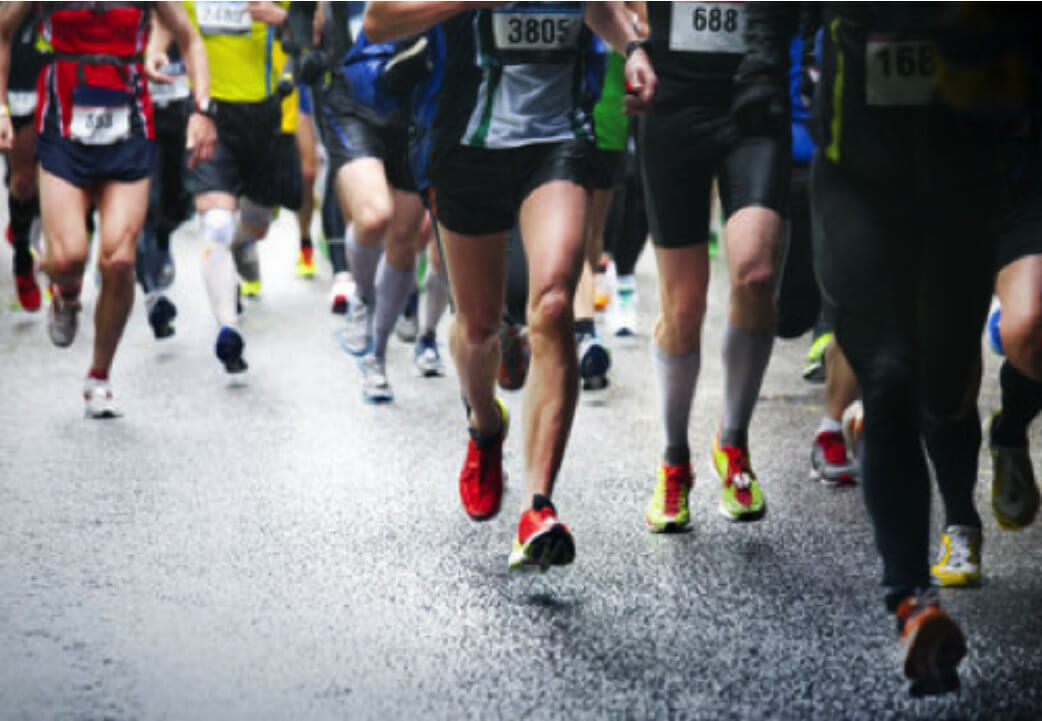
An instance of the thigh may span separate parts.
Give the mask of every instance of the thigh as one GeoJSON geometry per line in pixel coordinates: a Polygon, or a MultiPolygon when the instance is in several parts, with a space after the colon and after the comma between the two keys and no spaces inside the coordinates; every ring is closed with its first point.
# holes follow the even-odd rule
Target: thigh
{"type": "Polygon", "coordinates": [[[641,158],[640,159],[648,224],[654,244],[658,247],[678,248],[707,242],[710,219],[710,191],[716,168],[712,159],[713,149],[707,146],[706,135],[691,133],[692,115],[678,113],[665,116],[653,114],[639,122],[641,158]]]}
{"type": "Polygon", "coordinates": [[[351,161],[341,166],[336,175],[336,184],[337,196],[346,216],[365,224],[372,215],[390,216],[393,206],[393,199],[391,189],[386,177],[384,162],[379,157],[363,157],[351,161]]]}
{"type": "Polygon", "coordinates": [[[48,251],[48,259],[63,259],[68,257],[87,256],[88,238],[85,220],[91,206],[91,189],[77,187],[65,179],[40,167],[38,181],[42,227],[48,251]]]}
{"type": "Polygon", "coordinates": [[[719,128],[720,138],[732,138],[729,148],[720,162],[719,183],[721,202],[725,214],[728,218],[745,208],[766,208],[781,216],[786,215],[791,175],[791,132],[789,124],[785,123],[768,135],[741,137],[736,128],[719,128]]]}
{"type": "Polygon", "coordinates": [[[96,196],[100,222],[99,232],[101,257],[111,259],[115,258],[132,261],[137,237],[143,225],[148,205],[150,178],[145,178],[137,181],[129,182],[108,181],[100,185],[96,196]]]}
{"type": "Polygon", "coordinates": [[[497,233],[481,235],[467,235],[458,233],[443,226],[439,226],[439,236],[441,243],[442,257],[448,276],[456,314],[467,324],[493,332],[498,328],[504,302],[506,233],[497,233]]]}
{"type": "Polygon", "coordinates": [[[520,218],[521,235],[529,268],[529,303],[536,302],[543,293],[555,288],[565,288],[569,294],[569,302],[579,278],[583,256],[587,205],[587,192],[583,186],[567,180],[558,180],[543,184],[528,194],[521,207],[520,218]]]}

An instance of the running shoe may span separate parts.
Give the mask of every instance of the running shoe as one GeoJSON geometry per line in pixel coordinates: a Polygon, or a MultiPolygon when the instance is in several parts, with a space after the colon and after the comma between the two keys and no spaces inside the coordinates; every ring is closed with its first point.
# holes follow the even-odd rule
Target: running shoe
{"type": "Polygon", "coordinates": [[[355,293],[350,300],[347,313],[345,317],[346,325],[343,334],[342,344],[345,350],[355,356],[362,356],[369,352],[372,346],[373,338],[373,315],[370,309],[360,296],[355,293]]]}
{"type": "Polygon", "coordinates": [[[393,401],[393,391],[386,376],[385,361],[372,353],[369,353],[359,360],[359,366],[362,376],[362,385],[363,397],[365,401],[372,404],[387,403],[393,401]]]}
{"type": "Polygon", "coordinates": [[[583,390],[592,391],[604,389],[609,385],[608,372],[611,366],[611,353],[596,334],[582,333],[577,338],[577,346],[579,361],[579,372],[583,390]]]}
{"type": "Polygon", "coordinates": [[[36,279],[35,270],[34,266],[27,273],[14,275],[17,295],[19,303],[23,310],[30,312],[34,312],[40,309],[42,301],[42,294],[36,279]]]}
{"type": "Polygon", "coordinates": [[[83,395],[85,402],[85,414],[87,418],[99,419],[117,418],[120,413],[115,403],[110,381],[87,377],[84,383],[83,395]]]}
{"type": "Polygon", "coordinates": [[[302,247],[299,253],[297,262],[295,272],[298,277],[310,279],[316,275],[316,270],[313,257],[313,247],[302,247]]]}
{"type": "Polygon", "coordinates": [[[848,486],[857,484],[858,471],[856,463],[849,458],[843,433],[839,431],[822,431],[817,434],[812,442],[810,478],[829,486],[848,486]]]}
{"type": "Polygon", "coordinates": [[[502,421],[501,429],[497,435],[491,438],[481,438],[473,428],[469,429],[470,439],[464,464],[459,477],[459,489],[461,501],[465,511],[474,521],[482,521],[491,519],[499,512],[504,488],[504,476],[502,460],[502,448],[509,429],[509,414],[503,402],[496,398],[502,421]]]}
{"type": "Polygon", "coordinates": [[[52,300],[48,317],[47,327],[49,336],[53,344],[58,347],[67,347],[71,345],[75,338],[78,326],[78,314],[82,308],[79,299],[64,300],[61,296],[59,288],[52,284],[50,292],[52,300]]]}
{"type": "Polygon", "coordinates": [[[981,562],[982,534],[979,528],[968,526],[951,525],[946,528],[941,537],[941,543],[937,560],[931,568],[931,573],[934,585],[942,587],[975,587],[981,584],[981,562]]]}
{"type": "Polygon", "coordinates": [[[396,321],[394,330],[395,334],[400,341],[404,343],[415,343],[419,333],[418,308],[418,291],[413,291],[411,294],[403,311],[396,321]]]}
{"type": "Polygon", "coordinates": [[[435,334],[431,332],[419,338],[414,349],[414,366],[421,377],[438,377],[444,375],[444,367],[441,359],[435,334]]]}
{"type": "Polygon", "coordinates": [[[1001,317],[1001,307],[997,299],[993,299],[986,326],[989,346],[993,353],[999,356],[1004,356],[1004,347],[1002,341],[1000,329],[1001,317]]]}
{"type": "Polygon", "coordinates": [[[222,363],[229,374],[238,374],[246,371],[249,367],[243,357],[244,343],[241,336],[237,330],[228,326],[224,326],[219,330],[215,346],[215,352],[217,357],[222,363]]]}
{"type": "Polygon", "coordinates": [[[331,309],[332,313],[340,315],[346,315],[350,299],[354,293],[355,287],[351,274],[347,271],[338,273],[334,277],[331,292],[331,309]]]}
{"type": "Polygon", "coordinates": [[[765,500],[759,483],[752,469],[748,449],[734,446],[721,445],[718,437],[714,437],[712,452],[713,467],[722,484],[722,490],[719,508],[722,515],[731,521],[752,521],[761,519],[766,512],[765,500]]]}
{"type": "Polygon", "coordinates": [[[841,419],[842,430],[845,446],[851,458],[856,460],[859,454],[864,422],[864,413],[862,401],[858,400],[852,403],[845,409],[841,419]]]}
{"type": "Polygon", "coordinates": [[[146,305],[148,321],[153,331],[154,337],[158,340],[173,336],[175,332],[172,322],[177,316],[176,306],[162,294],[149,294],[146,298],[146,305]]]}
{"type": "Polygon", "coordinates": [[[530,361],[530,348],[525,327],[519,324],[515,324],[504,321],[500,328],[501,360],[498,376],[498,385],[505,390],[512,391],[520,389],[524,384],[527,374],[530,361]]]}
{"type": "MultiPolygon", "coordinates": [[[[1039,511],[1040,503],[1040,492],[1035,477],[1028,447],[1024,446],[1019,447],[999,446],[990,440],[989,445],[992,459],[993,473],[991,496],[993,512],[1000,527],[1005,530],[1019,530],[1031,524],[1039,511]]],[[[1001,409],[994,412],[989,423],[989,439],[991,435],[990,429],[995,424],[1001,413],[1001,409]]]]}
{"type": "Polygon", "coordinates": [[[937,591],[932,589],[903,599],[897,610],[900,639],[900,656],[903,672],[910,682],[909,692],[914,696],[941,694],[953,691],[960,687],[957,668],[966,652],[965,638],[958,626],[941,608],[937,591]]]}
{"type": "Polygon", "coordinates": [[[545,572],[552,566],[564,566],[573,562],[575,555],[574,541],[567,527],[558,520],[554,506],[548,499],[542,496],[536,496],[533,502],[533,508],[522,513],[508,564],[511,570],[537,566],[541,572],[545,572]]]}
{"type": "Polygon", "coordinates": [[[638,299],[635,281],[631,279],[619,279],[616,284],[614,298],[608,309],[606,321],[609,333],[617,337],[629,337],[637,335],[638,317],[638,299]]]}
{"type": "Polygon", "coordinates": [[[690,515],[688,503],[689,496],[694,480],[693,473],[690,464],[669,465],[663,463],[658,467],[656,489],[647,510],[645,520],[651,531],[656,533],[678,531],[688,528],[690,521],[690,515]]]}
{"type": "Polygon", "coordinates": [[[242,297],[256,299],[261,296],[261,282],[258,280],[254,281],[242,281],[240,284],[240,293],[242,297]]]}
{"type": "Polygon", "coordinates": [[[825,352],[834,335],[830,331],[816,337],[810,347],[805,358],[802,375],[805,381],[815,383],[823,383],[826,377],[825,352]]]}

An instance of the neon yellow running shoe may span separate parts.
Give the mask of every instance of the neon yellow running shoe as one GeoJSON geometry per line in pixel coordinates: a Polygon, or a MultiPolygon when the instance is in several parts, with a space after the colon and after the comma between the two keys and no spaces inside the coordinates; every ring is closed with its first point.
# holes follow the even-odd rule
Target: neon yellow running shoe
{"type": "Polygon", "coordinates": [[[759,483],[752,469],[748,449],[735,446],[721,445],[718,436],[713,440],[712,457],[714,469],[722,484],[722,491],[719,509],[722,515],[731,521],[752,521],[761,519],[766,511],[765,500],[759,483]]]}
{"type": "Polygon", "coordinates": [[[260,297],[261,293],[261,283],[259,280],[253,281],[247,281],[243,280],[240,285],[241,295],[245,297],[254,298],[260,297]]]}
{"type": "Polygon", "coordinates": [[[654,493],[647,510],[645,520],[651,531],[656,533],[686,530],[690,523],[690,515],[688,503],[689,494],[694,482],[693,474],[690,464],[669,465],[661,463],[657,472],[657,481],[654,493]]]}
{"type": "Polygon", "coordinates": [[[299,253],[296,268],[296,276],[303,278],[313,278],[316,273],[313,257],[313,247],[302,247],[299,253]]]}
{"type": "Polygon", "coordinates": [[[931,569],[934,585],[942,587],[972,587],[979,586],[981,581],[981,559],[982,535],[980,530],[974,527],[953,525],[946,528],[941,537],[941,543],[937,560],[931,569]]]}
{"type": "Polygon", "coordinates": [[[809,382],[818,383],[824,383],[826,374],[825,359],[825,352],[833,337],[833,332],[826,332],[814,339],[806,355],[802,372],[803,378],[809,382]]]}

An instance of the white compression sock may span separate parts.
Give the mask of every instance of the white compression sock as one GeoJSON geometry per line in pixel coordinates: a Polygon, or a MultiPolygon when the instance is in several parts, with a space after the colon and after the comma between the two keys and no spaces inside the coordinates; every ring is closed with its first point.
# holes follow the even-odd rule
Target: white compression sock
{"type": "Polygon", "coordinates": [[[203,213],[201,218],[202,234],[206,244],[202,261],[202,272],[211,307],[219,324],[223,326],[237,326],[238,315],[236,306],[238,279],[231,251],[231,246],[235,228],[234,213],[225,209],[211,209],[203,213]]]}

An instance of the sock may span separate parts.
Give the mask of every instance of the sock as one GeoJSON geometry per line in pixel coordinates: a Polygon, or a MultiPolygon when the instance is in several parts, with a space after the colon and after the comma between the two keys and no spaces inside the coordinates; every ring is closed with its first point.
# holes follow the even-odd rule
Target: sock
{"type": "Polygon", "coordinates": [[[386,254],[380,260],[375,282],[376,300],[374,322],[374,354],[381,359],[385,356],[388,339],[412,292],[415,282],[415,272],[413,268],[402,270],[395,268],[387,262],[386,254]]]}
{"type": "Polygon", "coordinates": [[[202,261],[202,273],[212,309],[219,324],[225,326],[235,327],[238,321],[237,304],[238,279],[230,247],[234,231],[234,217],[231,211],[219,209],[204,212],[202,219],[202,235],[207,244],[202,261]]]}
{"type": "Polygon", "coordinates": [[[575,320],[574,329],[576,336],[585,335],[592,336],[596,334],[594,319],[584,318],[575,320]]]}
{"type": "Polygon", "coordinates": [[[540,494],[534,494],[532,502],[532,510],[539,512],[544,508],[549,507],[552,512],[556,513],[556,509],[551,501],[547,496],[540,494]]]}
{"type": "Polygon", "coordinates": [[[329,237],[327,241],[330,259],[334,275],[344,272],[347,272],[348,268],[345,245],[345,241],[343,237],[329,237]]]}
{"type": "Polygon", "coordinates": [[[310,237],[300,237],[300,247],[303,251],[303,249],[310,249],[314,246],[310,237]]]}
{"type": "Polygon", "coordinates": [[[1024,375],[1006,359],[1000,371],[1001,401],[1001,412],[992,424],[990,431],[990,443],[1002,447],[1024,447],[1028,445],[1027,428],[1042,408],[1042,385],[1024,375]]]}
{"type": "Polygon", "coordinates": [[[934,468],[938,486],[945,511],[946,525],[961,525],[981,529],[982,523],[974,502],[974,491],[977,478],[978,457],[982,436],[978,414],[975,407],[966,417],[952,421],[939,421],[928,418],[923,419],[923,436],[929,456],[934,468]]]}
{"type": "Polygon", "coordinates": [[[774,341],[774,334],[770,332],[751,332],[735,327],[728,321],[724,328],[722,353],[725,378],[724,409],[721,425],[720,442],[724,445],[743,447],[748,445],[747,433],[766,369],[770,359],[774,341]]]}
{"type": "Polygon", "coordinates": [[[102,381],[107,381],[109,377],[108,371],[94,368],[91,368],[88,373],[88,378],[94,379],[102,381]]]}
{"type": "Polygon", "coordinates": [[[258,239],[244,230],[240,222],[236,227],[233,242],[233,257],[236,270],[243,280],[253,282],[260,280],[260,271],[257,244],[258,239]]]}
{"type": "Polygon", "coordinates": [[[842,432],[842,422],[825,416],[821,420],[815,435],[819,435],[828,432],[842,432]]]}
{"type": "Polygon", "coordinates": [[[426,277],[425,288],[421,305],[421,335],[425,336],[435,333],[438,325],[448,305],[449,299],[449,289],[448,280],[444,270],[437,272],[433,266],[429,265],[426,277]]]}
{"type": "Polygon", "coordinates": [[[39,214],[38,199],[37,195],[28,201],[20,201],[9,195],[8,201],[9,211],[9,222],[12,244],[14,251],[14,272],[19,275],[24,275],[32,271],[33,264],[30,249],[30,232],[34,217],[39,214]]]}
{"type": "Polygon", "coordinates": [[[685,355],[669,355],[656,342],[652,340],[652,356],[659,388],[659,401],[665,440],[666,450],[664,460],[668,465],[678,465],[688,463],[690,458],[688,439],[688,430],[690,415],[700,368],[700,348],[685,355]]]}
{"type": "Polygon", "coordinates": [[[362,245],[356,240],[353,226],[347,229],[346,238],[346,249],[352,273],[358,289],[358,294],[367,305],[372,304],[375,299],[375,278],[378,266],[382,253],[382,243],[370,247],[362,245]]]}

